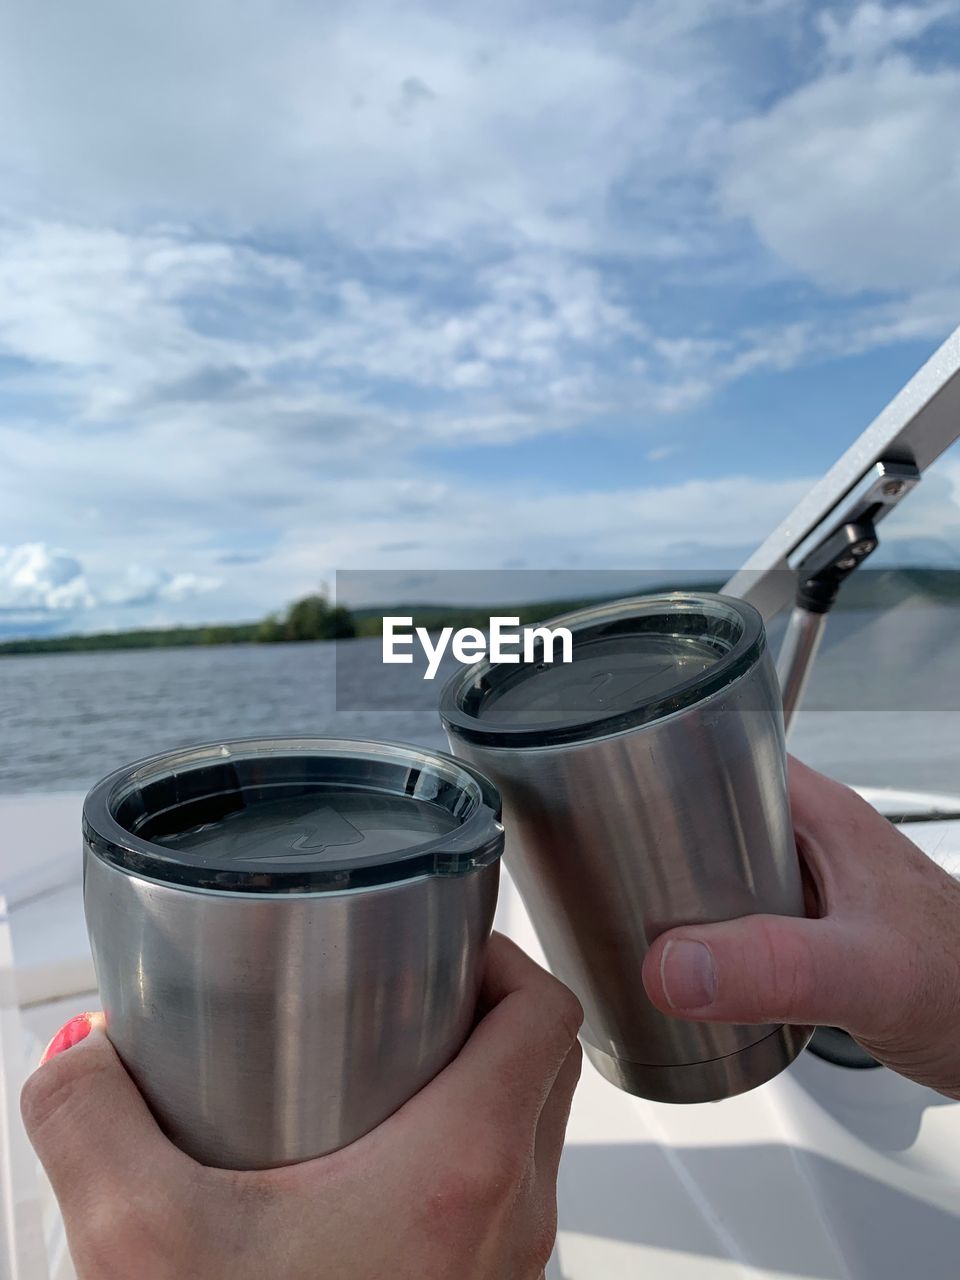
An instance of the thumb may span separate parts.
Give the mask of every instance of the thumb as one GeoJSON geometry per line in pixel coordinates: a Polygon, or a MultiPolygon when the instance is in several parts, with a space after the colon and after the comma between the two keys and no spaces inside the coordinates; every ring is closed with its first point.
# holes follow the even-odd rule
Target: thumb
{"type": "Polygon", "coordinates": [[[780,1023],[834,1025],[857,1034],[867,1034],[888,1019],[904,979],[901,965],[884,963],[884,950],[861,946],[855,930],[839,928],[832,920],[755,915],[728,922],[670,930],[657,939],[644,960],[643,981],[649,998],[662,1012],[683,1018],[745,1024],[780,1023]]]}
{"type": "Polygon", "coordinates": [[[144,1101],[105,1035],[102,1014],[85,1014],[69,1023],[51,1044],[40,1067],[27,1080],[21,1094],[21,1111],[26,1131],[46,1171],[65,1218],[82,1213],[102,1197],[127,1193],[142,1180],[143,1169],[160,1172],[164,1165],[181,1157],[159,1130],[144,1101]]]}

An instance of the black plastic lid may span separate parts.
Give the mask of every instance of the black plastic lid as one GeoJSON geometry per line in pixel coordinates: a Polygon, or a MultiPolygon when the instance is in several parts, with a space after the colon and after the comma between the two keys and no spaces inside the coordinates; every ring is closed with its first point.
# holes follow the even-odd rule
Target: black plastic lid
{"type": "Polygon", "coordinates": [[[365,888],[426,875],[461,875],[491,863],[502,854],[504,839],[499,792],[481,773],[448,755],[405,745],[337,739],[271,739],[220,743],[178,750],[131,765],[102,780],[86,797],[83,815],[84,838],[97,856],[126,871],[191,888],[260,893],[301,893],[365,888]]]}
{"type": "Polygon", "coordinates": [[[528,748],[578,742],[636,728],[681,710],[717,693],[753,667],[764,651],[765,635],[760,613],[741,600],[721,596],[674,593],[670,595],[638,597],[583,610],[550,620],[543,627],[569,629],[572,639],[572,662],[560,662],[560,644],[554,644],[553,662],[542,662],[543,644],[533,663],[492,663],[486,659],[454,675],[441,692],[440,715],[451,735],[491,746],[528,748]]]}

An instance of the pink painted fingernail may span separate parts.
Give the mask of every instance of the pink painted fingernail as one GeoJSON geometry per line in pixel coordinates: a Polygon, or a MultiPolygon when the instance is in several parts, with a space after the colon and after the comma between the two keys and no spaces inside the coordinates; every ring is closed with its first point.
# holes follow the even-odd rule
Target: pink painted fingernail
{"type": "Polygon", "coordinates": [[[70,1019],[54,1036],[47,1047],[40,1061],[40,1066],[44,1065],[54,1057],[64,1051],[73,1047],[87,1037],[92,1029],[94,1019],[96,1015],[91,1013],[82,1013],[70,1019]]]}

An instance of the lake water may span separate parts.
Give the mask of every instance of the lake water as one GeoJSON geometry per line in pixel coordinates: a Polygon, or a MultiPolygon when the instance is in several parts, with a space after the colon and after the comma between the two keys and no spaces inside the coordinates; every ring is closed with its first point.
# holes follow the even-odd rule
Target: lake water
{"type": "MultiPolygon", "coordinates": [[[[381,665],[379,639],[340,643],[210,647],[110,653],[37,655],[0,658],[0,793],[86,789],[107,772],[125,763],[175,746],[223,738],[304,734],[383,738],[441,747],[445,744],[435,707],[443,675],[453,668],[449,659],[435,682],[424,682],[415,669],[381,665]]],[[[791,749],[810,763],[850,782],[960,792],[960,647],[957,642],[958,608],[911,607],[882,614],[852,611],[832,616],[804,710],[791,737],[791,749]]],[[[771,628],[771,643],[776,645],[781,626],[771,628]]]]}

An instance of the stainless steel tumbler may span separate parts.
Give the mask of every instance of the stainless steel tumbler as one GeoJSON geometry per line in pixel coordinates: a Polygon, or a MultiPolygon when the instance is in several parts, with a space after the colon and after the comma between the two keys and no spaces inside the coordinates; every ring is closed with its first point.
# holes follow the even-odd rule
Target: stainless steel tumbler
{"type": "Polygon", "coordinates": [[[498,794],[482,775],[448,756],[404,746],[342,740],[305,739],[231,742],[176,751],[122,769],[93,788],[84,805],[84,901],[108,1035],[166,1132],[182,1149],[205,1164],[229,1168],[267,1168],[332,1152],[366,1133],[400,1107],[456,1055],[472,1027],[484,953],[496,905],[503,838],[498,794]]]}
{"type": "Polygon", "coordinates": [[[696,1102],[720,1099],[752,1088],[777,1074],[797,1056],[810,1033],[793,1027],[697,1024],[664,1016],[647,1000],[640,976],[645,953],[658,935],[673,926],[718,921],[760,912],[802,915],[803,895],[789,812],[780,693],[759,613],[742,601],[707,595],[676,594],[632,599],[577,612],[544,625],[571,630],[572,662],[480,663],[452,677],[441,695],[441,713],[453,751],[491,776],[503,795],[507,861],[554,972],[577,993],[586,1010],[582,1036],[587,1054],[603,1076],[627,1091],[664,1102],[696,1102]]]}

